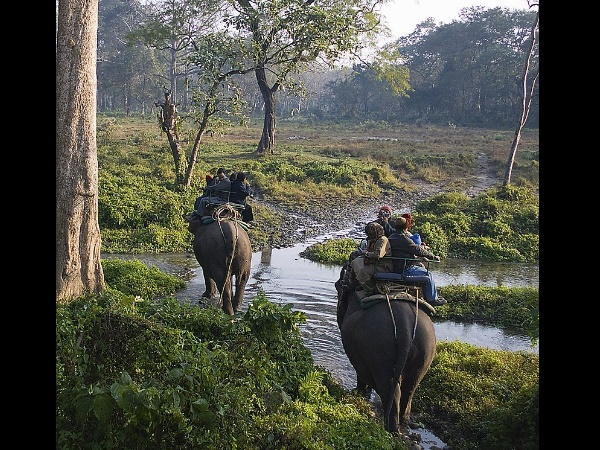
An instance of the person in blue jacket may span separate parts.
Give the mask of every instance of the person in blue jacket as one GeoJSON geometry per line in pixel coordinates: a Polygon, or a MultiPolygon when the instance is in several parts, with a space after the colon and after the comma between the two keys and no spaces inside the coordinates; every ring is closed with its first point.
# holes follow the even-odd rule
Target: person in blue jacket
{"type": "MultiPolygon", "coordinates": [[[[416,258],[420,257],[439,261],[441,257],[434,255],[425,245],[418,245],[413,241],[411,233],[407,229],[408,223],[407,219],[403,217],[398,217],[395,221],[395,232],[390,235],[388,239],[391,247],[391,253],[393,257],[408,258],[416,258]]],[[[434,279],[432,275],[420,261],[406,261],[406,262],[394,260],[394,272],[401,273],[408,276],[423,275],[428,276],[429,280],[423,288],[423,295],[426,301],[433,306],[438,306],[448,303],[445,299],[438,295],[434,279]]]]}

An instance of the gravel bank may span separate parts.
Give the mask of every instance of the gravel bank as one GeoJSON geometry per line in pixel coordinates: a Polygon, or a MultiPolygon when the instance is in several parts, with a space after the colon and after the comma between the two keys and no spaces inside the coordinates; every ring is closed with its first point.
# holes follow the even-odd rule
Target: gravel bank
{"type": "MultiPolygon", "coordinates": [[[[284,217],[282,228],[277,235],[272,235],[270,241],[273,248],[289,247],[320,235],[335,232],[353,227],[358,224],[364,224],[368,221],[376,218],[379,207],[384,204],[391,206],[395,214],[399,213],[410,212],[416,203],[442,191],[441,187],[427,184],[417,190],[409,192],[402,190],[378,197],[364,198],[352,201],[333,199],[329,201],[319,200],[309,207],[297,207],[292,210],[279,204],[264,201],[256,198],[254,202],[267,207],[275,213],[284,217]]],[[[266,231],[263,224],[256,225],[266,231]]]]}

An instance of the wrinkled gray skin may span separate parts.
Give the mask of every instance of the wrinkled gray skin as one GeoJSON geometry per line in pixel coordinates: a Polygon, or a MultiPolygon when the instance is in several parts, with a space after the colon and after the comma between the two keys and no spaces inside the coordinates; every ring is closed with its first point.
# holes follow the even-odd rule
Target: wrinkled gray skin
{"type": "Polygon", "coordinates": [[[203,226],[200,221],[191,221],[187,229],[195,235],[193,246],[195,256],[203,271],[206,289],[202,296],[206,298],[218,298],[223,293],[219,305],[225,313],[232,315],[241,308],[246,285],[250,274],[252,251],[250,240],[246,231],[237,222],[230,220],[221,220],[203,226]],[[235,291],[233,288],[235,279],[235,291]]]}
{"type": "Polygon", "coordinates": [[[394,300],[390,302],[395,320],[397,340],[394,336],[394,327],[388,304],[385,300],[367,309],[363,309],[356,294],[342,290],[338,281],[336,287],[338,294],[337,319],[344,349],[357,374],[357,390],[368,397],[374,388],[381,399],[383,407],[385,428],[392,433],[404,432],[409,422],[413,395],[429,368],[436,352],[436,339],[433,323],[428,314],[421,308],[417,309],[413,302],[394,300]],[[417,320],[416,335],[412,338],[416,319],[417,320]]]}

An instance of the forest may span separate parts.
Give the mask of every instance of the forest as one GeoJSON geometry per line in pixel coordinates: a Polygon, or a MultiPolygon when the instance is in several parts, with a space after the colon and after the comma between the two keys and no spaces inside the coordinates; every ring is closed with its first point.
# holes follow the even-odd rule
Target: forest
{"type": "MultiPolygon", "coordinates": [[[[432,18],[417,24],[413,32],[392,42],[382,41],[383,26],[378,24],[376,15],[366,15],[360,25],[341,24],[336,33],[346,32],[345,43],[336,54],[327,54],[329,43],[318,41],[316,32],[307,26],[306,13],[300,18],[293,10],[294,2],[223,2],[211,0],[178,0],[140,1],[99,0],[98,33],[98,111],[104,113],[140,114],[144,116],[155,114],[167,91],[171,94],[173,103],[184,116],[198,120],[207,105],[213,104],[208,131],[217,132],[224,123],[240,123],[265,114],[264,90],[272,90],[274,115],[278,118],[301,118],[317,120],[371,120],[420,124],[433,123],[455,126],[489,126],[513,128],[520,118],[523,94],[523,72],[535,11],[471,7],[461,10],[458,21],[436,24],[432,18]],[[259,15],[263,54],[257,50],[256,30],[250,20],[259,15]],[[245,3],[256,3],[253,16],[231,8],[245,3]],[[264,74],[264,84],[259,80],[259,72],[264,74]],[[295,52],[286,47],[291,41],[295,52]],[[298,36],[311,36],[302,41],[298,36]]],[[[535,84],[526,127],[539,127],[539,86],[535,84]]],[[[314,26],[335,28],[344,17],[338,16],[335,23],[325,14],[317,16],[315,11],[314,26]]],[[[539,73],[539,49],[536,41],[529,73],[539,73]]]]}

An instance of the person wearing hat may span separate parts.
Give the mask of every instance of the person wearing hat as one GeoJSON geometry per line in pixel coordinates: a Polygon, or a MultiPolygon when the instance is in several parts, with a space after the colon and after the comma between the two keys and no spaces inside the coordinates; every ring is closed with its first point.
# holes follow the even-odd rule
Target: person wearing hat
{"type": "Polygon", "coordinates": [[[375,222],[379,224],[383,227],[384,231],[386,237],[388,237],[395,231],[394,227],[390,222],[392,214],[392,209],[389,205],[384,205],[380,207],[378,212],[378,216],[375,222]]]}
{"type": "MultiPolygon", "coordinates": [[[[408,230],[408,220],[404,217],[398,217],[395,221],[395,232],[390,235],[389,240],[391,248],[391,253],[393,257],[408,258],[416,258],[420,257],[439,261],[441,257],[434,255],[425,245],[417,245],[412,239],[411,234],[408,230]]],[[[423,295],[426,301],[433,306],[438,306],[448,303],[445,299],[438,295],[435,283],[432,275],[421,262],[408,260],[405,265],[404,261],[394,260],[393,272],[402,273],[406,275],[424,275],[428,276],[429,280],[425,285],[423,289],[423,295]]]]}
{"type": "Polygon", "coordinates": [[[351,266],[360,285],[357,290],[363,289],[367,295],[375,294],[375,284],[372,277],[375,272],[391,272],[393,267],[393,262],[390,260],[381,260],[385,256],[391,256],[391,247],[388,239],[385,235],[383,227],[378,222],[370,222],[365,227],[365,232],[367,235],[367,246],[362,255],[352,259],[351,266]]]}

